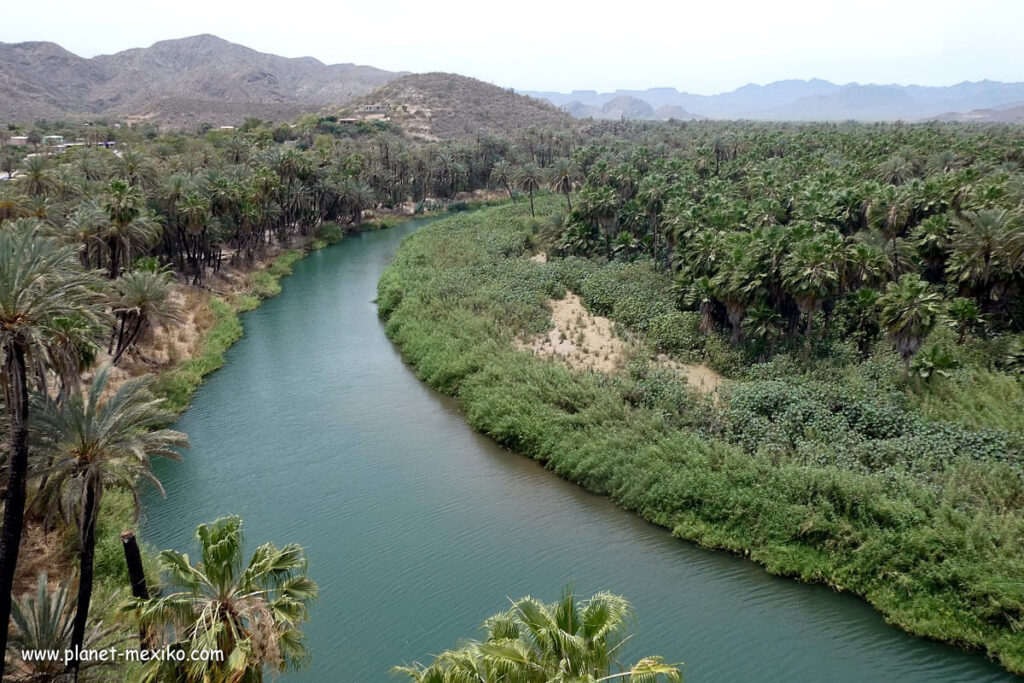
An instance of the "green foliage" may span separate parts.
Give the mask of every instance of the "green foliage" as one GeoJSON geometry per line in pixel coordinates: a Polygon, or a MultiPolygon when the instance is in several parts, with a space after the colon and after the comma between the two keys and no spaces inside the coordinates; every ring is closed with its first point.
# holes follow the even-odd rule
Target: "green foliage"
{"type": "Polygon", "coordinates": [[[223,353],[242,336],[242,326],[237,313],[231,306],[222,300],[214,298],[210,303],[214,318],[214,323],[199,354],[180,363],[176,366],[161,373],[151,387],[155,394],[167,399],[166,408],[175,413],[180,413],[187,408],[193,393],[200,385],[206,375],[221,367],[224,362],[223,353]]]}
{"type": "Polygon", "coordinates": [[[548,683],[552,681],[594,681],[621,680],[636,683],[681,682],[682,678],[677,666],[666,664],[661,657],[645,657],[627,670],[616,664],[615,652],[624,640],[626,622],[630,615],[630,605],[623,597],[607,593],[599,593],[581,602],[567,590],[559,602],[548,604],[531,597],[525,597],[515,601],[509,610],[490,617],[482,624],[488,635],[484,641],[471,641],[458,648],[438,655],[430,666],[395,667],[392,672],[405,675],[417,683],[459,683],[463,681],[515,680],[521,683],[548,683]]]}
{"type": "Polygon", "coordinates": [[[338,243],[344,238],[345,231],[338,223],[331,221],[325,221],[318,226],[314,241],[310,247],[314,249],[321,248],[338,243]]]}
{"type": "Polygon", "coordinates": [[[189,652],[219,650],[225,655],[222,661],[191,661],[187,655],[180,664],[172,659],[151,661],[141,681],[182,680],[262,680],[264,667],[280,672],[299,669],[309,660],[309,654],[301,628],[308,617],[308,608],[318,597],[318,585],[308,577],[308,562],[303,548],[295,543],[279,548],[270,542],[257,547],[247,562],[243,560],[244,541],[241,518],[233,516],[200,525],[195,532],[200,552],[198,561],[193,563],[189,556],[170,549],[160,552],[159,563],[173,588],[148,599],[133,598],[122,605],[122,611],[134,615],[141,627],[162,635],[168,650],[189,652]]]}
{"type": "Polygon", "coordinates": [[[943,377],[948,378],[951,370],[959,367],[959,361],[948,350],[937,344],[933,344],[920,351],[910,365],[910,373],[927,381],[932,381],[936,377],[943,377]]]}
{"type": "MultiPolygon", "coordinates": [[[[526,259],[532,231],[527,205],[492,209],[431,224],[407,240],[379,284],[379,307],[388,334],[425,382],[458,398],[473,426],[505,446],[542,462],[553,471],[703,545],[744,553],[773,571],[860,594],[902,627],[921,635],[986,649],[1013,670],[1024,671],[1024,636],[1015,625],[1024,619],[1024,589],[1018,579],[1024,570],[1024,435],[1021,384],[1005,373],[983,369],[995,351],[972,340],[949,351],[950,330],[935,329],[935,342],[964,365],[939,382],[903,382],[897,356],[880,347],[861,360],[854,340],[834,339],[831,331],[814,340],[816,354],[827,354],[834,362],[797,362],[787,346],[768,362],[749,368],[743,351],[718,334],[700,335],[700,311],[679,313],[670,278],[649,264],[551,258],[545,265],[526,259]],[[735,379],[716,398],[695,395],[677,375],[635,356],[624,377],[577,371],[518,350],[513,340],[545,332],[551,323],[546,301],[566,289],[580,294],[591,311],[610,316],[640,345],[697,355],[735,379]],[[987,390],[972,388],[982,377],[995,399],[952,419],[987,390]]],[[[860,294],[849,308],[833,312],[835,329],[864,329],[877,298],[860,294]]],[[[912,304],[924,296],[932,316],[928,285],[913,284],[912,304]]],[[[542,198],[535,209],[542,214],[557,209],[556,198],[542,198]]],[[[917,333],[932,326],[914,323],[917,333]]]]}

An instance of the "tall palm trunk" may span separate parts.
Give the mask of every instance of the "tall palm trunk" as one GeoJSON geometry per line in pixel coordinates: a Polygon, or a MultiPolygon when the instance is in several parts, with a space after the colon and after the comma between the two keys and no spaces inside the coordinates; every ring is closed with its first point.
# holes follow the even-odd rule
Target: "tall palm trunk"
{"type": "MultiPolygon", "coordinates": [[[[134,532],[129,529],[121,533],[121,538],[132,591],[133,597],[144,600],[150,599],[140,550],[134,532]]],[[[151,644],[147,628],[140,626],[139,633],[140,648],[151,649],[151,644]]]]}
{"type": "Polygon", "coordinates": [[[93,585],[93,579],[95,544],[95,528],[99,502],[95,484],[90,482],[86,487],[83,516],[80,558],[80,573],[76,611],[72,631],[70,647],[74,654],[72,659],[66,663],[68,670],[76,673],[76,679],[80,663],[78,655],[83,646],[93,585]]]}
{"type": "Polygon", "coordinates": [[[534,204],[534,200],[533,191],[534,190],[530,189],[529,194],[530,205],[531,211],[531,216],[535,218],[534,204]]]}
{"type": "Polygon", "coordinates": [[[120,252],[120,242],[115,238],[108,239],[108,247],[110,252],[109,257],[109,278],[112,280],[116,280],[120,273],[120,263],[121,259],[120,252]]]}
{"type": "MultiPolygon", "coordinates": [[[[26,349],[22,340],[16,340],[6,351],[5,390],[10,426],[11,445],[7,488],[4,495],[3,527],[0,531],[0,625],[0,658],[6,653],[9,623],[12,601],[12,589],[22,533],[26,495],[28,460],[28,428],[29,406],[26,370],[26,349]]],[[[0,677],[3,673],[4,667],[0,661],[0,677]]]]}

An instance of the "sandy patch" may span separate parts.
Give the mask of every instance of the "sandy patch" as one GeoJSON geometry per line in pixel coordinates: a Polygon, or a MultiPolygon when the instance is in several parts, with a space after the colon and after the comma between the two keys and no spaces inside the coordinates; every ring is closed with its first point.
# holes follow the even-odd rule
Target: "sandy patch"
{"type": "MultiPolygon", "coordinates": [[[[557,359],[573,369],[586,369],[609,373],[621,371],[635,348],[616,334],[613,322],[606,317],[594,315],[587,311],[580,298],[569,291],[564,299],[548,301],[552,312],[552,327],[547,333],[528,340],[516,339],[517,348],[528,350],[541,357],[557,359]]],[[[655,360],[657,365],[673,371],[685,379],[689,387],[702,393],[716,394],[727,380],[712,369],[702,364],[687,364],[674,360],[665,354],[659,354],[655,360]]],[[[533,255],[530,260],[541,263],[546,262],[546,255],[542,252],[533,255]]]]}
{"type": "Polygon", "coordinates": [[[547,263],[547,254],[543,252],[539,252],[530,257],[530,260],[534,262],[543,264],[547,263]]]}
{"type": "Polygon", "coordinates": [[[548,333],[527,341],[517,340],[517,347],[531,351],[539,356],[558,359],[573,369],[589,369],[604,372],[613,372],[622,368],[628,355],[629,346],[615,335],[613,323],[607,318],[589,313],[578,296],[570,292],[564,299],[550,301],[553,327],[548,333]]]}
{"type": "Polygon", "coordinates": [[[719,389],[727,380],[711,368],[701,364],[685,364],[674,360],[664,354],[659,354],[657,358],[658,365],[674,371],[686,379],[688,386],[703,393],[717,393],[719,389]]]}

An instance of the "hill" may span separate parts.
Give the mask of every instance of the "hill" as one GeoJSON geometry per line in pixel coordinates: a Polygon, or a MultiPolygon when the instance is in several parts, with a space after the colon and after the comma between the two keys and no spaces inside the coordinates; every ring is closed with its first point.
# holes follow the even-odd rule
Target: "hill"
{"type": "Polygon", "coordinates": [[[262,53],[208,34],[181,39],[162,41],[148,47],[84,59],[52,43],[34,42],[12,44],[0,43],[0,120],[21,121],[45,118],[121,117],[173,125],[192,125],[205,121],[215,124],[235,124],[245,117],[282,118],[329,105],[342,104],[395,78],[398,74],[370,67],[347,64],[326,65],[314,58],[288,58],[262,53]]]}
{"type": "Polygon", "coordinates": [[[837,85],[821,79],[801,80],[791,79],[763,85],[750,84],[729,92],[713,95],[697,95],[670,88],[656,88],[645,90],[617,90],[611,93],[588,91],[528,93],[544,98],[577,117],[603,118],[600,110],[613,101],[626,97],[644,102],[654,109],[654,118],[666,118],[667,107],[681,107],[689,117],[725,119],[794,120],[916,120],[982,109],[998,109],[1024,101],[1024,83],[1005,83],[993,81],[966,82],[946,87],[858,84],[837,85]]]}
{"type": "Polygon", "coordinates": [[[1024,123],[1024,102],[1019,104],[993,109],[977,109],[962,113],[951,112],[935,117],[935,120],[944,121],[976,122],[993,123],[1024,123]]]}
{"type": "Polygon", "coordinates": [[[366,107],[381,106],[381,116],[388,116],[408,134],[419,139],[432,140],[473,137],[481,133],[489,135],[506,135],[535,126],[556,128],[567,128],[572,125],[572,117],[546,101],[526,96],[471,78],[449,73],[428,73],[402,76],[366,95],[361,96],[344,109],[350,113],[359,114],[366,107]]]}

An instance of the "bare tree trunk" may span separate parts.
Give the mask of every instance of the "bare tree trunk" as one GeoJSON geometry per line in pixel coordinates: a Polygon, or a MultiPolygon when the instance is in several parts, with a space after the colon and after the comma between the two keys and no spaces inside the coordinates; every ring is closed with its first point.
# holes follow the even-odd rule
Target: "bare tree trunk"
{"type": "Polygon", "coordinates": [[[95,528],[99,502],[95,485],[90,483],[86,488],[83,516],[80,563],[80,572],[77,601],[70,646],[73,653],[71,660],[67,662],[67,671],[74,672],[76,680],[80,665],[79,654],[83,646],[93,586],[93,579],[95,544],[95,528]]]}
{"type": "MultiPolygon", "coordinates": [[[[6,652],[12,600],[12,589],[22,533],[26,495],[28,456],[28,426],[29,406],[26,371],[26,348],[17,339],[8,350],[5,372],[5,391],[10,422],[11,453],[8,469],[8,482],[4,497],[3,527],[0,531],[0,630],[0,658],[6,652]]],[[[4,670],[4,663],[0,661],[0,677],[4,670]]]]}
{"type": "MultiPolygon", "coordinates": [[[[132,591],[133,597],[144,600],[150,597],[148,591],[146,579],[140,551],[134,532],[129,529],[121,533],[121,538],[132,591]]],[[[139,634],[141,649],[149,649],[151,645],[147,629],[140,627],[139,634]]]]}

